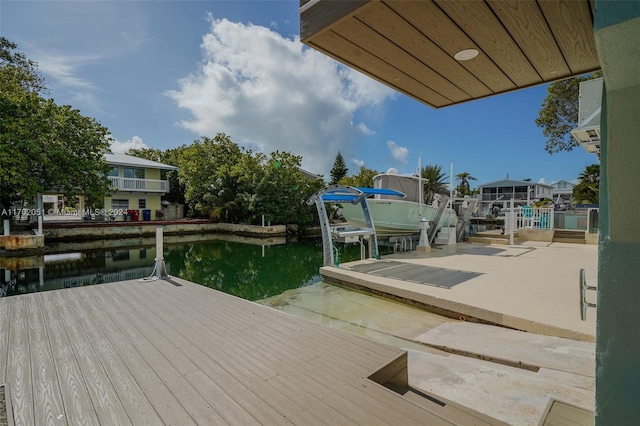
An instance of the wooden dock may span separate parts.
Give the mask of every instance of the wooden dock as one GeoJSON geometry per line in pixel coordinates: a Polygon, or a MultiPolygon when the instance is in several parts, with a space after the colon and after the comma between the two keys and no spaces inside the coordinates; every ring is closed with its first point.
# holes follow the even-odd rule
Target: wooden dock
{"type": "Polygon", "coordinates": [[[168,280],[142,282],[137,280],[37,293],[0,299],[0,384],[6,383],[16,425],[141,424],[163,425],[284,424],[403,424],[492,424],[491,419],[466,409],[412,392],[407,386],[407,359],[406,352],[316,324],[183,280],[172,278],[168,280]]]}

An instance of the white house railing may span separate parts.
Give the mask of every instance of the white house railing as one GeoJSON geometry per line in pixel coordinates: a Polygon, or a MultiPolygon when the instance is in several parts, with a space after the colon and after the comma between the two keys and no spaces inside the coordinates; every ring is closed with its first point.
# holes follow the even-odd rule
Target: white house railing
{"type": "Polygon", "coordinates": [[[554,229],[554,208],[541,208],[525,206],[515,209],[516,217],[516,229],[547,229],[549,230],[554,229]]]}
{"type": "Polygon", "coordinates": [[[133,178],[128,178],[112,176],[109,176],[113,189],[124,191],[149,192],[158,192],[167,193],[169,188],[168,181],[160,180],[141,179],[133,178]]]}

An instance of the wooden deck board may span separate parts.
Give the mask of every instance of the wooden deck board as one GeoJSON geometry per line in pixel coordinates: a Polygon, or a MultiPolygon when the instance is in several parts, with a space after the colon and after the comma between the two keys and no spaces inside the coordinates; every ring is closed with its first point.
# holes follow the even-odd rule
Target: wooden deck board
{"type": "Polygon", "coordinates": [[[279,410],[283,410],[279,407],[274,407],[261,398],[251,389],[246,386],[228,371],[213,360],[205,353],[193,344],[180,348],[189,358],[202,367],[202,371],[211,379],[222,388],[246,411],[251,414],[254,418],[258,418],[264,424],[282,425],[293,424],[279,410]]]}
{"type": "Polygon", "coordinates": [[[101,424],[120,424],[124,425],[132,424],[110,380],[90,342],[78,324],[78,320],[68,304],[64,294],[67,290],[49,292],[50,299],[59,313],[63,327],[66,331],[75,358],[79,365],[92,402],[98,418],[101,424]]]}
{"type": "Polygon", "coordinates": [[[345,381],[332,367],[332,361],[325,358],[319,358],[307,366],[304,373],[323,381],[342,397],[361,407],[366,407],[370,413],[378,417],[387,424],[411,424],[415,422],[429,425],[450,424],[450,423],[428,412],[401,398],[397,403],[402,409],[396,412],[390,412],[386,410],[384,402],[379,402],[379,389],[385,390],[385,397],[390,398],[394,396],[391,392],[384,389],[378,384],[363,378],[354,378],[350,381],[345,381]],[[357,392],[366,388],[368,392],[357,392]]]}
{"type": "MultiPolygon", "coordinates": [[[[135,304],[128,305],[129,298],[123,296],[124,292],[111,292],[104,290],[101,295],[109,296],[101,299],[103,303],[111,302],[113,306],[123,306],[122,313],[123,318],[128,317],[130,324],[135,324],[145,330],[144,335],[154,343],[160,342],[164,348],[162,352],[164,355],[171,348],[174,366],[186,364],[190,366],[186,373],[177,372],[180,376],[179,380],[185,380],[181,375],[186,374],[188,381],[191,373],[200,372],[199,368],[189,357],[179,350],[177,346],[182,348],[186,346],[193,347],[182,335],[172,330],[168,325],[163,323],[163,319],[158,317],[152,323],[148,320],[154,318],[149,310],[133,311],[135,304]],[[168,336],[161,334],[166,332],[168,336]]],[[[180,400],[189,411],[197,422],[201,424],[223,424],[227,422],[218,414],[215,408],[206,401],[206,395],[193,396],[191,390],[179,396],[192,396],[185,401],[180,400]],[[219,419],[218,421],[206,421],[207,416],[219,419]],[[204,410],[203,407],[211,407],[210,411],[204,410]]],[[[166,368],[158,372],[163,378],[174,375],[170,368],[166,368]]],[[[207,358],[202,364],[214,363],[213,359],[207,358]]],[[[267,412],[269,407],[261,407],[263,413],[267,412]]],[[[273,421],[274,424],[284,424],[284,422],[273,421]]],[[[255,401],[251,399],[250,404],[256,406],[255,401]]],[[[280,416],[275,416],[273,420],[278,420],[280,416]]],[[[237,379],[233,378],[229,385],[237,379]]],[[[246,393],[246,387],[241,391],[246,393]]],[[[187,391],[186,386],[182,391],[187,391]]],[[[188,385],[193,388],[192,383],[188,385]]],[[[151,362],[155,361],[152,357],[151,362]]]]}
{"type": "Polygon", "coordinates": [[[97,415],[90,398],[89,393],[78,364],[73,354],[70,343],[58,313],[50,299],[51,291],[37,294],[42,309],[51,347],[51,352],[56,368],[62,399],[65,409],[66,419],[70,425],[98,425],[99,423],[97,415]]]}
{"type": "Polygon", "coordinates": [[[25,307],[26,296],[18,296],[12,306],[12,313],[10,322],[9,343],[7,347],[8,353],[7,376],[6,381],[10,383],[11,397],[15,421],[16,424],[34,424],[34,412],[31,381],[31,369],[29,349],[29,340],[28,319],[25,307]]]}
{"type": "MultiPolygon", "coordinates": [[[[127,399],[131,408],[139,412],[141,420],[135,420],[133,424],[140,424],[144,421],[154,424],[160,423],[160,419],[168,424],[177,424],[186,425],[195,423],[191,417],[148,364],[146,360],[132,347],[113,321],[115,317],[104,315],[96,300],[92,300],[92,311],[85,313],[85,320],[95,325],[101,331],[95,330],[95,339],[105,341],[101,348],[106,359],[114,364],[112,368],[119,373],[125,369],[129,370],[135,381],[135,386],[126,393],[131,394],[127,399]],[[96,318],[89,319],[86,315],[90,315],[96,318]]],[[[122,383],[123,388],[130,383],[122,383]]]]}
{"type": "MultiPolygon", "coordinates": [[[[275,330],[284,327],[290,330],[290,333],[280,333],[288,338],[293,334],[310,336],[312,333],[315,339],[319,335],[328,336],[332,339],[339,339],[341,345],[345,345],[352,350],[365,349],[364,355],[377,354],[382,356],[382,359],[386,359],[397,353],[397,349],[389,347],[363,339],[351,339],[351,335],[345,333],[341,333],[337,335],[330,329],[318,324],[305,324],[305,327],[300,327],[298,317],[295,321],[291,321],[292,316],[282,312],[282,315],[271,315],[267,316],[269,323],[268,325],[263,322],[250,324],[251,329],[262,328],[272,330],[274,329],[273,325],[276,325],[275,330]]],[[[225,294],[221,295],[224,307],[233,306],[242,306],[245,301],[236,297],[225,294]]],[[[252,304],[252,313],[259,314],[264,310],[272,309],[262,305],[252,304]]],[[[202,296],[208,289],[205,287],[191,288],[185,289],[196,294],[202,296]]],[[[199,297],[198,300],[205,304],[211,300],[199,297]]]]}
{"type": "Polygon", "coordinates": [[[65,412],[53,358],[49,344],[45,324],[38,297],[25,298],[26,311],[29,322],[29,339],[31,360],[32,386],[34,405],[34,414],[35,424],[58,425],[66,425],[65,412]]]}
{"type": "Polygon", "coordinates": [[[0,329],[0,365],[6,365],[6,376],[11,385],[15,417],[22,423],[73,424],[270,424],[278,425],[367,424],[449,424],[441,418],[368,379],[371,374],[402,353],[398,350],[316,324],[185,281],[173,279],[180,287],[166,281],[130,281],[0,299],[0,324],[12,324],[0,329]]]}
{"type": "MultiPolygon", "coordinates": [[[[116,325],[126,338],[119,341],[116,346],[123,359],[136,351],[142,356],[149,366],[184,409],[197,424],[225,424],[226,422],[196,389],[187,382],[182,373],[176,369],[175,364],[185,362],[192,364],[191,372],[198,369],[184,357],[180,359],[173,359],[176,363],[170,362],[162,351],[158,350],[147,337],[137,329],[136,323],[127,321],[126,314],[132,312],[127,309],[121,311],[116,308],[115,299],[108,298],[102,292],[95,297],[99,305],[95,312],[99,318],[109,317],[113,318],[116,325]]],[[[149,390],[155,394],[161,389],[153,388],[149,390]]],[[[171,411],[172,404],[163,403],[171,411]]],[[[177,411],[183,411],[180,407],[177,411]]]]}
{"type": "Polygon", "coordinates": [[[297,405],[314,416],[327,425],[348,424],[352,424],[353,420],[349,419],[345,413],[341,412],[334,407],[319,399],[315,391],[315,386],[312,392],[307,388],[290,379],[289,374],[287,377],[279,376],[269,380],[272,387],[295,403],[297,405]]]}
{"type": "MultiPolygon", "coordinates": [[[[10,324],[9,320],[11,313],[11,305],[6,298],[0,298],[0,348],[6,348],[8,347],[10,324]]],[[[6,369],[8,352],[0,349],[0,384],[5,383],[6,379],[6,369]]]]}
{"type": "MultiPolygon", "coordinates": [[[[246,385],[258,384],[277,374],[260,360],[253,358],[250,353],[233,345],[237,337],[235,330],[224,330],[221,334],[217,334],[212,331],[194,317],[194,311],[187,306],[181,306],[174,301],[148,291],[143,294],[146,301],[151,302],[148,309],[155,314],[157,321],[165,321],[166,327],[170,327],[177,331],[191,343],[201,348],[215,359],[226,359],[227,368],[233,371],[234,375],[246,385]],[[169,316],[172,320],[167,322],[162,319],[169,316]],[[224,340],[224,346],[218,343],[224,340]],[[189,312],[188,317],[183,314],[189,312]]],[[[126,294],[132,301],[137,295],[129,289],[122,290],[122,295],[126,294]]],[[[215,323],[215,317],[212,317],[210,322],[215,323]]],[[[141,299],[137,299],[139,303],[144,303],[141,299]]],[[[139,290],[141,295],[144,290],[139,290]]]]}
{"type": "Polygon", "coordinates": [[[156,309],[161,307],[163,312],[172,316],[172,326],[191,342],[205,348],[220,359],[229,358],[234,360],[238,365],[241,374],[249,376],[258,381],[264,381],[278,374],[272,366],[266,364],[261,356],[256,356],[255,351],[258,347],[248,339],[241,339],[237,338],[243,327],[222,327],[218,325],[219,318],[226,316],[222,309],[212,309],[203,315],[198,307],[195,298],[190,304],[180,298],[181,289],[177,289],[174,297],[155,291],[149,291],[144,295],[156,305],[156,309]],[[186,319],[181,316],[187,310],[190,318],[186,319]]]}
{"type": "MultiPolygon", "coordinates": [[[[68,304],[74,312],[80,325],[94,349],[99,359],[118,395],[131,421],[136,425],[148,425],[161,423],[158,414],[149,401],[143,388],[145,384],[140,378],[145,377],[146,372],[143,368],[143,361],[138,362],[135,369],[129,369],[101,328],[114,329],[110,319],[101,318],[102,325],[92,317],[92,313],[87,310],[82,302],[87,300],[86,298],[81,300],[79,291],[63,293],[68,304]]],[[[120,340],[124,337],[119,335],[114,340],[120,340]]],[[[96,304],[91,303],[93,312],[96,304]]],[[[148,386],[158,385],[157,381],[148,386]]]]}

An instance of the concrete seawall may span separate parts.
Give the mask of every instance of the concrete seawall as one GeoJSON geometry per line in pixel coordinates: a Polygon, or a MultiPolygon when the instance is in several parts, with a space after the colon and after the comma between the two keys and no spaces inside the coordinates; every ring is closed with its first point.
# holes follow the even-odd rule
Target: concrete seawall
{"type": "Polygon", "coordinates": [[[262,238],[286,236],[287,230],[285,225],[261,226],[238,224],[215,223],[203,222],[189,223],[185,222],[171,223],[142,222],[134,224],[90,224],[86,226],[56,227],[45,227],[44,232],[45,242],[56,241],[70,241],[104,239],[128,237],[150,236],[155,235],[155,226],[162,226],[166,235],[179,235],[213,233],[225,233],[262,238]]]}

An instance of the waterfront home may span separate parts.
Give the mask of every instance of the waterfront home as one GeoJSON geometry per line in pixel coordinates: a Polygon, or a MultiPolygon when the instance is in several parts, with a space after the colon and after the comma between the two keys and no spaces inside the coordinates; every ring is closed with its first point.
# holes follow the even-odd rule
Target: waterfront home
{"type": "Polygon", "coordinates": [[[553,189],[553,199],[556,204],[560,205],[571,206],[573,203],[573,190],[574,184],[565,180],[559,180],[559,181],[552,183],[551,186],[553,189]]]}
{"type": "Polygon", "coordinates": [[[519,201],[523,201],[547,198],[551,199],[553,195],[553,187],[549,185],[527,181],[507,179],[487,183],[479,186],[480,190],[480,196],[482,201],[493,201],[500,200],[503,202],[513,199],[519,201]]]}
{"type": "MultiPolygon", "coordinates": [[[[107,163],[112,167],[107,176],[112,185],[112,192],[110,196],[104,199],[103,207],[90,209],[81,196],[78,208],[68,215],[88,219],[124,221],[130,219],[134,221],[139,220],[154,220],[162,216],[162,196],[169,191],[169,183],[166,178],[166,172],[177,169],[177,167],[133,156],[107,151],[104,156],[107,163]]],[[[45,215],[54,216],[64,215],[70,211],[64,209],[64,194],[49,193],[43,195],[43,210],[45,215]]]]}
{"type": "Polygon", "coordinates": [[[129,211],[133,220],[156,220],[157,211],[161,211],[161,197],[169,191],[169,183],[166,178],[166,172],[178,169],[173,166],[128,155],[108,152],[105,155],[106,162],[113,167],[108,175],[114,191],[111,197],[105,199],[104,209],[109,213],[113,213],[123,221],[126,217],[116,214],[122,211],[129,211]]]}

